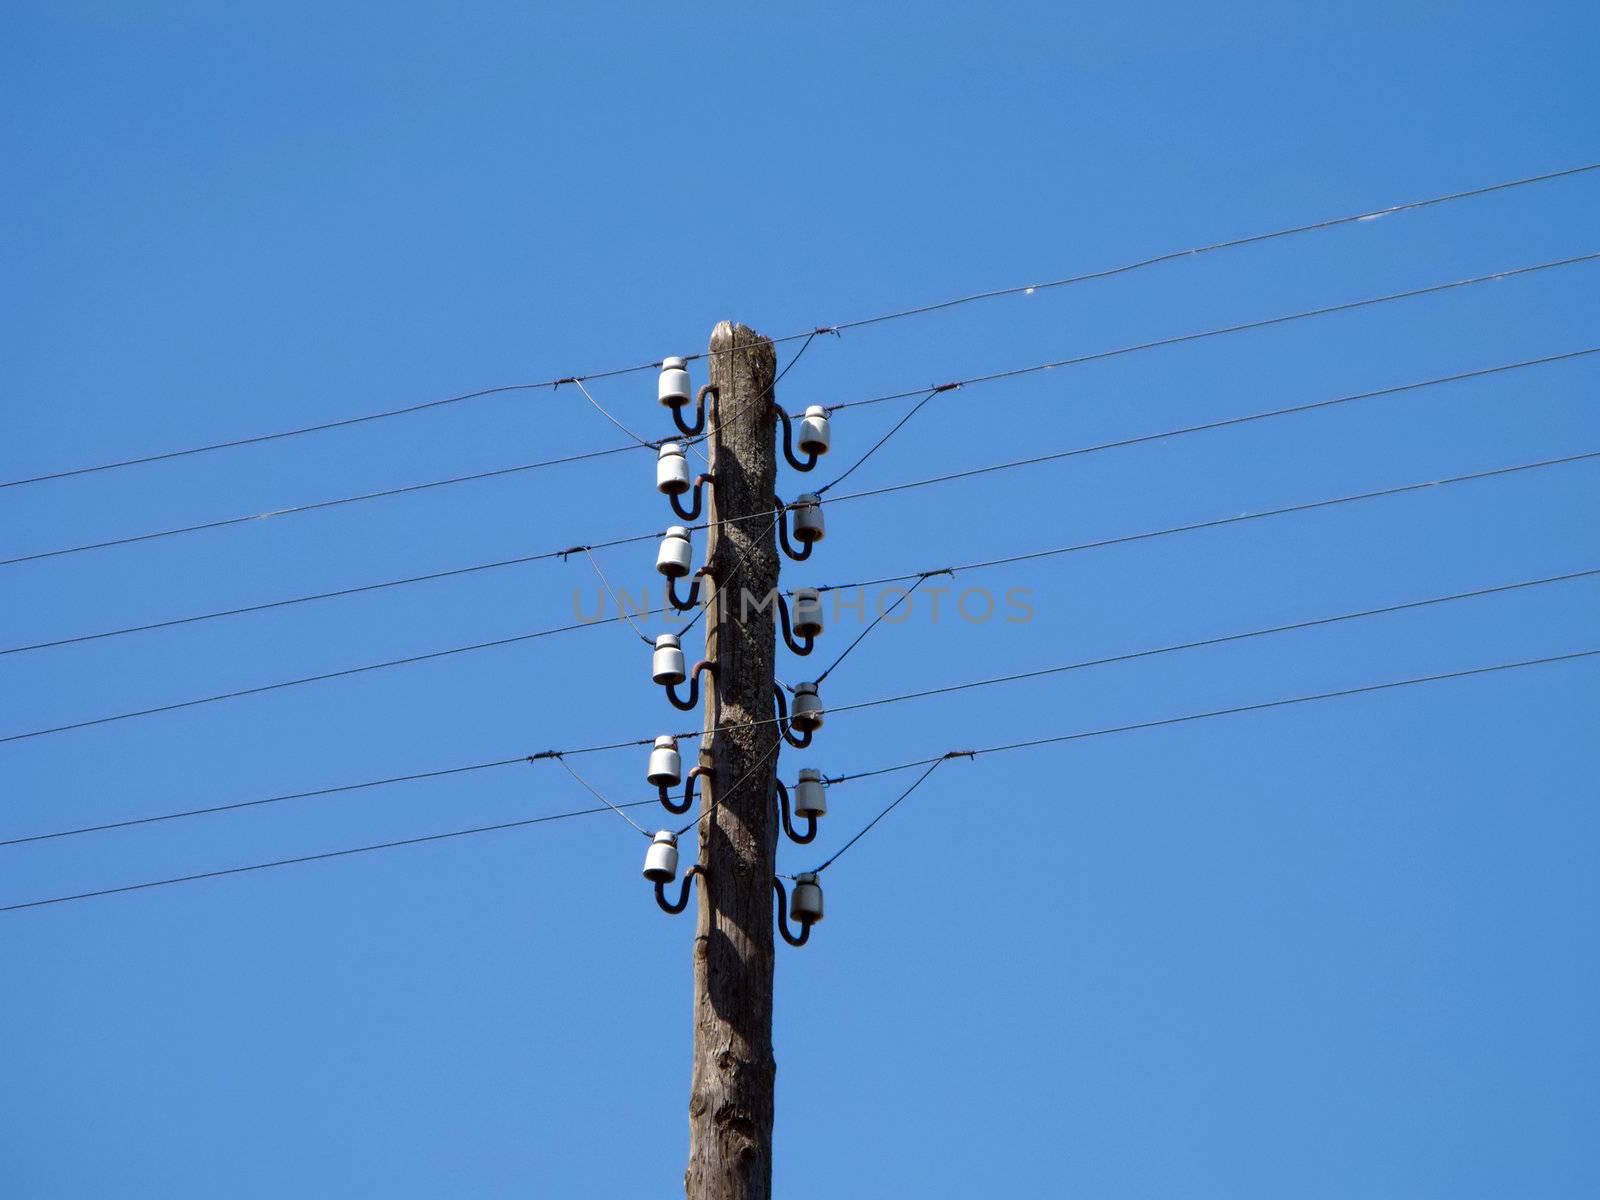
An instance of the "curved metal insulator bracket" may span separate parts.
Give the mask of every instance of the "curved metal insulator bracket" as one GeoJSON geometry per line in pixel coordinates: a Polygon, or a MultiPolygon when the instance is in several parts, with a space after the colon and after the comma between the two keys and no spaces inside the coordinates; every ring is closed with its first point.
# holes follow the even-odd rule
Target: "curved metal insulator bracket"
{"type": "Polygon", "coordinates": [[[783,739],[790,745],[800,749],[809,747],[813,738],[813,731],[807,731],[802,734],[795,733],[789,723],[787,703],[782,686],[774,683],[775,719],[783,739]]]}
{"type": "Polygon", "coordinates": [[[665,889],[667,885],[659,881],[655,882],[655,895],[658,905],[669,914],[676,915],[682,913],[687,906],[691,884],[695,875],[703,873],[703,867],[696,865],[688,870],[683,877],[679,896],[675,902],[668,900],[665,889]]]}
{"type": "Polygon", "coordinates": [[[774,503],[777,508],[784,510],[777,523],[780,543],[784,554],[794,561],[804,561],[810,557],[815,542],[801,542],[801,549],[796,549],[789,536],[787,510],[780,499],[775,498],[774,503]]]}
{"type": "Polygon", "coordinates": [[[708,410],[708,399],[714,403],[717,396],[717,386],[708,383],[698,390],[694,406],[696,414],[695,422],[692,426],[684,421],[683,412],[687,405],[673,407],[672,412],[674,423],[679,431],[691,437],[698,435],[705,429],[708,410]]]}
{"type": "Polygon", "coordinates": [[[777,921],[780,934],[789,945],[797,947],[804,946],[808,942],[811,925],[806,923],[802,924],[799,936],[792,934],[788,921],[787,910],[787,895],[781,881],[775,877],[773,883],[777,898],[777,921]]]}
{"type": "Polygon", "coordinates": [[[677,591],[677,577],[671,577],[668,581],[668,601],[676,611],[682,612],[691,610],[697,607],[700,599],[701,585],[701,579],[707,572],[703,568],[695,573],[694,581],[686,598],[680,598],[677,591]]]}
{"type": "Polygon", "coordinates": [[[691,711],[699,705],[700,684],[699,677],[703,672],[715,673],[715,664],[707,660],[699,660],[689,672],[688,682],[689,690],[687,697],[680,698],[676,690],[677,685],[673,684],[666,685],[667,698],[672,705],[682,711],[691,711]]]}
{"type": "Polygon", "coordinates": [[[787,788],[781,780],[775,780],[775,792],[780,814],[782,827],[786,835],[797,844],[809,844],[814,840],[818,827],[816,815],[811,814],[806,817],[806,827],[803,833],[796,833],[792,821],[790,800],[787,788]]]}
{"type": "Polygon", "coordinates": [[[810,472],[816,465],[820,456],[816,451],[806,451],[806,458],[796,458],[793,448],[792,417],[780,406],[775,404],[771,407],[777,417],[781,430],[781,444],[783,456],[792,468],[800,472],[810,472]]]}
{"type": "Polygon", "coordinates": [[[792,631],[792,618],[784,595],[780,591],[777,601],[782,639],[791,652],[799,656],[809,655],[815,647],[815,636],[807,634],[802,641],[796,641],[792,631]]]}
{"type": "Polygon", "coordinates": [[[669,501],[675,514],[688,522],[697,520],[701,513],[703,505],[703,489],[708,484],[714,484],[714,476],[703,473],[696,477],[691,492],[692,504],[686,508],[678,494],[669,494],[669,501]]]}

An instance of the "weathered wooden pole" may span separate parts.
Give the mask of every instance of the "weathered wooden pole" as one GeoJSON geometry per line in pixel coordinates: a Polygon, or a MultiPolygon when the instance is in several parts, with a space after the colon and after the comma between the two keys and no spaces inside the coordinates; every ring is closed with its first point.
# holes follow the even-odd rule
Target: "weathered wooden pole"
{"type": "Polygon", "coordinates": [[[775,852],[774,788],[780,731],[772,724],[775,638],[772,606],[765,603],[740,604],[742,593],[765,602],[778,586],[779,558],[774,537],[775,442],[772,409],[776,365],[773,345],[748,327],[723,321],[712,332],[709,361],[715,411],[707,417],[711,457],[706,560],[716,585],[705,616],[706,659],[717,666],[705,694],[701,763],[711,768],[710,788],[702,788],[698,862],[703,869],[693,955],[695,1038],[690,1114],[690,1152],[684,1187],[689,1200],[770,1200],[775,1066],[772,1044],[775,852]]]}

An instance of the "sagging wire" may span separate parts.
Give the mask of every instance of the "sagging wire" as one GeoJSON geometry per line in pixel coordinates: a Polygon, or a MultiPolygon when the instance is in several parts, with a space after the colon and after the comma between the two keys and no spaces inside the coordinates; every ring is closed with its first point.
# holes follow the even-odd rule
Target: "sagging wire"
{"type": "Polygon", "coordinates": [[[585,555],[613,603],[623,618],[645,644],[654,646],[654,639],[645,633],[621,601],[606,575],[589,547],[575,547],[565,553],[569,554],[581,550],[585,555]]]}
{"type": "MultiPolygon", "coordinates": [[[[1208,719],[1494,673],[1600,657],[1600,647],[1561,654],[1404,679],[1136,723],[1039,738],[954,753],[957,757],[968,757],[1157,728],[1208,719]]],[[[14,911],[307,862],[343,857],[377,850],[426,843],[602,812],[607,808],[593,808],[304,856],[2,906],[0,912],[14,911]]],[[[942,756],[834,778],[835,783],[937,763],[947,756],[942,756]]],[[[624,807],[640,807],[657,803],[654,799],[627,803],[624,807]]],[[[452,769],[462,771],[497,765],[492,763],[452,769]]],[[[679,836],[695,826],[693,821],[677,832],[679,836]]],[[[715,797],[712,806],[701,818],[710,815],[718,802],[715,797]]],[[[362,787],[376,784],[356,784],[348,787],[362,787]]]]}
{"type": "Polygon", "coordinates": [[[566,760],[565,755],[561,752],[554,752],[544,756],[555,760],[583,787],[604,805],[623,819],[636,831],[648,839],[652,836],[650,832],[635,821],[619,806],[612,802],[577,772],[566,760]]]}
{"type": "MultiPolygon", "coordinates": [[[[841,335],[844,331],[1007,296],[1024,295],[1110,277],[1193,256],[1302,234],[1583,174],[1600,168],[1600,163],[1590,163],[1379,209],[1168,252],[1103,269],[1036,283],[992,290],[885,313],[769,339],[774,346],[825,332],[841,335]]],[[[0,488],[15,487],[239,447],[405,415],[503,393],[557,387],[560,379],[491,387],[418,404],[266,434],[64,470],[0,482],[0,488]]],[[[661,368],[664,359],[635,365],[588,373],[581,378],[592,381],[661,368]]],[[[685,362],[727,353],[731,350],[684,356],[685,362]]]]}
{"type": "Polygon", "coordinates": [[[914,792],[945,762],[957,757],[973,758],[977,752],[969,750],[952,750],[932,761],[918,778],[875,816],[837,851],[808,873],[816,877],[826,870],[914,792]]]}
{"type": "Polygon", "coordinates": [[[650,449],[659,449],[660,441],[653,442],[644,438],[622,422],[598,402],[587,389],[581,377],[568,377],[556,382],[555,387],[557,391],[562,384],[569,383],[574,384],[590,405],[616,427],[636,442],[639,446],[650,449]]]}
{"type": "MultiPolygon", "coordinates": [[[[865,498],[1022,467],[1208,431],[1365,400],[1581,358],[1600,353],[1600,347],[1588,347],[1572,351],[1483,368],[1224,419],[1033,457],[835,497],[834,502],[865,498]]],[[[448,578],[544,560],[564,553],[554,551],[471,565],[460,568],[147,623],[116,629],[0,649],[0,655],[38,650],[236,616],[448,578]]],[[[656,534],[646,534],[593,546],[597,549],[649,539],[656,534]]],[[[963,380],[963,387],[981,380],[963,380]]],[[[712,522],[694,528],[711,528],[712,522]]],[[[717,524],[735,522],[731,518],[717,524]]],[[[850,403],[874,403],[870,400],[850,403]]]]}
{"type": "Polygon", "coordinates": [[[903,590],[894,603],[886,609],[881,609],[874,619],[835,659],[824,671],[819,674],[814,682],[820,684],[867,636],[871,631],[891,613],[900,607],[928,578],[938,575],[954,575],[954,568],[942,568],[919,573],[911,587],[903,590]]]}
{"type": "Polygon", "coordinates": [[[817,491],[818,496],[823,495],[854,472],[916,415],[934,397],[945,392],[959,389],[963,385],[957,381],[932,387],[928,392],[863,454],[847,469],[817,491]]]}
{"type": "MultiPolygon", "coordinates": [[[[1600,252],[1596,252],[1352,301],[1154,340],[967,378],[955,382],[962,387],[1002,381],[1047,371],[1223,336],[1409,299],[1575,265],[1590,263],[1600,259],[1600,252]]],[[[921,396],[924,390],[920,388],[829,405],[829,412],[921,396]]]]}
{"type": "MultiPolygon", "coordinates": [[[[1099,549],[1263,519],[1318,510],[1356,502],[1411,493],[1585,461],[1600,458],[1600,450],[1508,466],[1215,519],[984,560],[940,569],[938,573],[955,573],[1099,549]]],[[[254,695],[460,652],[522,640],[535,635],[523,635],[519,637],[280,682],[1,737],[0,744],[71,731],[254,695]]],[[[820,592],[837,591],[845,587],[865,587],[917,579],[922,571],[861,581],[850,585],[829,585],[814,589],[820,592]]],[[[851,497],[837,497],[835,503],[851,497]]],[[[685,632],[696,622],[691,620],[685,632]]]]}

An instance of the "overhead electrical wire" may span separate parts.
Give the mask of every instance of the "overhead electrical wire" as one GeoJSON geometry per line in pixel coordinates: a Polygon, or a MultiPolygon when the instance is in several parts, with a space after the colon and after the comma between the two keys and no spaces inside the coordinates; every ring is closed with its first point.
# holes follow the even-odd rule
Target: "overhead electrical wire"
{"type": "MultiPolygon", "coordinates": [[[[1001,558],[864,581],[850,585],[820,585],[818,592],[840,591],[843,586],[862,587],[909,580],[1067,554],[1313,510],[1557,466],[1600,458],[1600,449],[1552,459],[1497,468],[1204,521],[1007,556],[1001,558]]],[[[51,727],[0,736],[0,745],[186,709],[448,656],[464,652],[525,641],[582,627],[582,623],[501,639],[328,672],[51,727]]],[[[899,490],[908,485],[895,485],[885,491],[899,490]]],[[[639,636],[648,643],[650,639],[640,631],[639,636]]]]}
{"type": "MultiPolygon", "coordinates": [[[[1574,455],[1424,481],[1220,518],[1179,526],[1065,545],[1044,550],[1027,552],[955,565],[940,570],[956,572],[1008,564],[1132,543],[1177,534],[1222,527],[1239,523],[1298,513],[1391,496],[1595,459],[1600,456],[1599,450],[1574,455]]],[[[847,585],[819,585],[816,590],[823,592],[839,590],[844,586],[855,588],[913,580],[923,572],[913,572],[864,580],[847,585]]],[[[902,484],[860,495],[875,495],[901,489],[902,484]]],[[[837,497],[834,503],[855,497],[837,497]]]]}
{"type": "Polygon", "coordinates": [[[956,758],[975,760],[978,756],[1164,727],[1217,717],[1236,715],[1317,701],[1364,694],[1422,683],[1456,679],[1503,670],[1571,661],[1600,654],[1600,650],[1587,650],[1569,654],[1364,686],[1336,691],[1183,715],[1175,717],[1060,735],[1049,736],[982,748],[952,750],[938,756],[827,779],[829,785],[923,767],[923,773],[822,864],[811,869],[813,874],[820,874],[835,862],[922,785],[941,764],[956,758]]]}
{"type": "MultiPolygon", "coordinates": [[[[1220,241],[1147,257],[1116,266],[1035,283],[986,291],[891,311],[832,325],[821,325],[769,340],[776,345],[825,332],[836,333],[1009,296],[1026,295],[1125,274],[1181,259],[1314,232],[1518,188],[1573,177],[1600,169],[1600,163],[1588,163],[1377,209],[1220,241]]],[[[662,359],[644,363],[535,382],[501,385],[396,408],[263,434],[1,481],[0,490],[278,440],[407,415],[510,392],[555,388],[580,379],[587,382],[658,369],[662,359]]],[[[711,357],[709,353],[680,356],[689,362],[711,357]]]]}
{"type": "MultiPolygon", "coordinates": [[[[1081,740],[1382,691],[1600,656],[1600,649],[1588,649],[1569,653],[1497,664],[1292,697],[1141,722],[1032,739],[971,750],[951,751],[933,758],[882,769],[879,774],[920,766],[951,757],[969,757],[1081,740]]],[[[610,811],[609,807],[596,807],[525,819],[258,863],[0,906],[0,912],[12,912],[190,882],[356,855],[375,851],[453,839],[610,811]]],[[[655,799],[632,802],[618,807],[638,807],[658,803],[655,799]]],[[[848,778],[864,778],[870,773],[862,772],[848,778]]]]}
{"type": "MultiPolygon", "coordinates": [[[[1003,558],[871,580],[848,586],[863,587],[1005,564],[1130,543],[1362,501],[1568,464],[1600,458],[1600,449],[1536,462],[1519,464],[1254,512],[1008,556],[1003,558]]],[[[392,667],[445,657],[453,654],[529,640],[581,627],[577,624],[523,635],[308,676],[40,729],[0,736],[0,745],[181,710],[392,667]]],[[[880,494],[878,490],[837,498],[841,500],[880,494]]],[[[821,585],[818,592],[841,591],[841,585],[821,585]]],[[[907,485],[894,485],[881,491],[903,490],[907,485]]],[[[642,640],[651,641],[642,631],[638,631],[642,640]]]]}
{"type": "MultiPolygon", "coordinates": [[[[695,439],[667,436],[652,441],[644,438],[622,423],[590,394],[580,378],[560,381],[574,384],[587,401],[604,417],[632,439],[632,444],[614,447],[373,491],[327,500],[283,507],[138,534],[0,561],[2,566],[163,539],[188,534],[257,523],[277,517],[307,513],[372,500],[383,499],[567,464],[598,459],[640,449],[656,450],[668,441],[688,445],[704,460],[706,456],[699,446],[710,434],[695,439]]],[[[810,343],[809,338],[796,352],[767,389],[769,394],[801,357],[810,343]]]]}
{"type": "MultiPolygon", "coordinates": [[[[1483,368],[1306,403],[1116,440],[940,477],[938,481],[1016,468],[1057,459],[1089,454],[1315,410],[1585,357],[1600,353],[1600,347],[1592,347],[1483,368]]],[[[245,606],[9,647],[0,648],[0,656],[41,650],[246,614],[444,577],[455,574],[560,556],[564,552],[496,562],[439,574],[427,575],[245,606]]],[[[902,489],[924,486],[931,480],[895,485],[902,489]]],[[[874,489],[871,494],[885,494],[892,489],[874,489]]],[[[635,540],[658,536],[652,532],[635,540]]],[[[835,502],[854,497],[841,495],[835,502]]]]}
{"type": "Polygon", "coordinates": [[[924,403],[934,394],[976,385],[999,382],[1057,369],[1243,332],[1479,285],[1570,266],[1592,263],[1600,259],[1600,251],[1586,254],[1337,304],[1133,344],[1101,351],[978,375],[940,385],[931,390],[926,386],[826,406],[830,413],[865,406],[917,397],[924,403]]]}
{"type": "Polygon", "coordinates": [[[481,834],[521,828],[582,816],[657,803],[654,799],[617,806],[611,804],[523,819],[371,844],[156,880],[41,900],[0,906],[0,912],[9,912],[52,905],[73,900],[86,899],[253,872],[286,866],[348,857],[377,851],[449,840],[481,834]]]}
{"type": "MultiPolygon", "coordinates": [[[[1551,269],[1600,261],[1600,251],[1590,254],[1521,267],[1430,286],[1129,345],[978,376],[954,382],[829,406],[829,412],[913,396],[920,397],[919,403],[842,474],[820,489],[826,492],[850,474],[905,425],[908,420],[937,394],[973,385],[996,382],[1140,352],[1403,300],[1513,278],[1551,269]]],[[[328,506],[323,504],[213,521],[86,543],[0,559],[1,568],[257,521],[270,516],[328,506]]],[[[655,445],[634,436],[642,447],[655,445]]]]}
{"type": "MultiPolygon", "coordinates": [[[[938,695],[1247,640],[1523,590],[1600,575],[1600,566],[1467,590],[1257,629],[1134,651],[998,677],[972,681],[827,708],[830,714],[854,711],[938,695]]],[[[370,788],[577,755],[654,744],[649,737],[627,741],[543,752],[364,782],[215,805],[36,834],[0,839],[1,847],[126,828],[179,819],[223,813],[301,799],[316,798],[370,788]]],[[[775,718],[713,727],[711,731],[686,731],[673,736],[686,740],[700,739],[706,732],[727,732],[775,722],[775,718]]]]}
{"type": "Polygon", "coordinates": [[[1167,727],[1218,717],[1237,715],[1319,701],[1367,694],[1421,684],[1466,678],[1515,669],[1576,661],[1600,656],[1600,647],[1549,656],[1360,686],[1296,697],[1261,702],[1059,735],[1053,735],[982,747],[950,751],[935,756],[827,778],[826,783],[832,785],[908,770],[956,757],[974,759],[980,756],[1057,744],[1097,737],[1167,727]]]}
{"type": "Polygon", "coordinates": [[[968,752],[952,751],[930,763],[918,778],[875,816],[840,848],[819,865],[813,868],[811,873],[816,876],[821,874],[859,841],[923,784],[942,763],[968,752]]]}

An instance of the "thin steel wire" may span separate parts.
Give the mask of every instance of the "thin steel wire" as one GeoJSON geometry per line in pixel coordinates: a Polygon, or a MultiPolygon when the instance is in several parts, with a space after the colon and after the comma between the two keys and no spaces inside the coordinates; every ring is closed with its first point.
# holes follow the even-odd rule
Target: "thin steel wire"
{"type": "MultiPolygon", "coordinates": [[[[1600,252],[1587,254],[1409,290],[1233,325],[1215,328],[983,375],[938,386],[931,392],[924,388],[829,406],[829,412],[913,396],[923,396],[913,413],[935,394],[977,384],[990,383],[1140,352],[1312,318],[1513,278],[1551,269],[1600,261],[1600,252]]],[[[212,526],[208,525],[127,536],[0,559],[0,568],[136,543],[212,526]]],[[[913,414],[908,413],[891,434],[913,414]]],[[[236,524],[239,519],[228,519],[225,524],[236,524]]]]}
{"type": "MultiPolygon", "coordinates": [[[[1417,685],[1600,656],[1600,648],[1559,655],[1492,665],[1335,691],[1275,700],[1138,723],[1033,739],[973,750],[950,751],[938,757],[835,779],[833,783],[925,765],[952,757],[968,757],[1136,731],[1417,685]]],[[[427,843],[605,812],[609,809],[598,807],[544,816],[308,855],[1,906],[0,912],[10,912],[303,863],[340,858],[373,851],[427,843]]],[[[640,807],[658,802],[654,799],[632,802],[624,807],[640,807]]]]}
{"type": "MultiPolygon", "coordinates": [[[[776,345],[826,332],[838,335],[844,331],[1008,296],[1024,295],[1124,274],[1189,257],[1284,238],[1584,174],[1600,168],[1600,163],[1589,163],[1355,214],[1352,214],[1159,254],[1112,267],[1031,284],[995,289],[780,336],[769,340],[776,345]]],[[[503,393],[556,387],[577,378],[593,381],[660,368],[662,359],[645,363],[538,382],[503,385],[383,411],[266,434],[59,471],[0,482],[0,489],[27,485],[271,441],[425,411],[503,393]]],[[[709,358],[714,352],[681,356],[688,362],[709,358]]]]}
{"type": "MultiPolygon", "coordinates": [[[[1580,462],[1600,458],[1600,450],[1498,468],[1183,525],[941,568],[931,572],[917,572],[862,581],[848,587],[864,587],[911,580],[927,574],[955,573],[1126,544],[1358,502],[1580,462]]],[[[143,709],[0,737],[1,744],[55,734],[234,699],[451,654],[460,650],[445,650],[398,660],[362,666],[143,709]]],[[[818,592],[839,591],[842,585],[820,585],[818,592]]],[[[533,634],[500,641],[526,640],[533,634]]],[[[685,628],[684,633],[696,623],[692,620],[685,628]]],[[[471,649],[498,643],[483,643],[471,649]]]]}
{"type": "MultiPolygon", "coordinates": [[[[974,687],[1126,661],[1414,609],[1585,578],[1600,574],[1598,567],[1459,592],[1282,625],[1099,658],[1016,675],[866,701],[827,710],[832,713],[847,712],[974,687]]],[[[1,847],[229,811],[404,782],[427,779],[562,756],[653,744],[653,738],[642,738],[635,741],[541,753],[345,785],[231,803],[0,840],[1,847]]],[[[685,731],[672,735],[682,740],[700,739],[704,733],[746,728],[747,724],[715,725],[711,731],[685,731]]],[[[748,724],[776,723],[772,720],[748,724]]]]}

